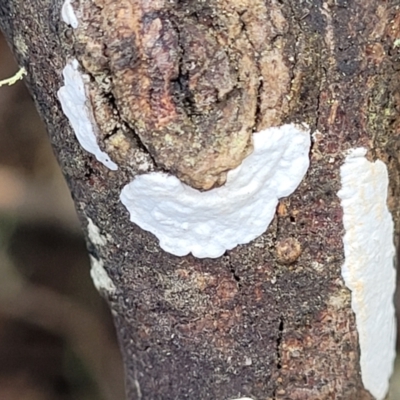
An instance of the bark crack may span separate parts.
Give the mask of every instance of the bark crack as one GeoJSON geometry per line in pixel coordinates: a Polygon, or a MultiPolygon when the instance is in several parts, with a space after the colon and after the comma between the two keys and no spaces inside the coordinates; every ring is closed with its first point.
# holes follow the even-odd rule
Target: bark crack
{"type": "Polygon", "coordinates": [[[241,289],[242,287],[241,278],[237,273],[236,269],[233,264],[230,257],[229,258],[228,266],[231,274],[233,278],[237,283],[238,288],[241,289]]]}
{"type": "Polygon", "coordinates": [[[281,316],[279,321],[278,334],[277,340],[276,343],[276,347],[277,367],[279,371],[282,367],[281,350],[282,341],[283,337],[284,325],[284,320],[282,316],[281,316]]]}
{"type": "Polygon", "coordinates": [[[239,290],[242,286],[241,281],[241,279],[239,275],[238,276],[235,269],[232,265],[231,263],[230,266],[230,270],[232,274],[233,278],[234,278],[238,285],[239,290]]]}
{"type": "MultiPolygon", "coordinates": [[[[122,130],[131,133],[131,137],[135,142],[136,147],[145,154],[149,156],[153,164],[153,167],[158,167],[161,171],[166,172],[164,169],[159,167],[155,161],[154,157],[144,144],[140,137],[132,127],[126,122],[122,116],[116,103],[116,100],[111,90],[107,93],[105,93],[105,97],[108,103],[111,107],[113,111],[113,114],[117,117],[118,121],[121,126],[116,125],[112,130],[104,135],[103,141],[109,140],[112,136],[118,133],[121,129],[121,127],[126,128],[122,130]]],[[[90,75],[91,79],[95,79],[90,75]]]]}
{"type": "Polygon", "coordinates": [[[242,24],[241,28],[241,32],[243,33],[253,52],[256,63],[255,63],[257,70],[259,82],[257,89],[257,93],[255,113],[253,117],[254,121],[253,126],[253,131],[255,131],[262,119],[261,112],[261,96],[263,89],[264,85],[263,78],[261,71],[260,60],[254,45],[247,30],[246,23],[243,19],[243,15],[248,11],[244,11],[242,12],[237,12],[239,19],[240,23],[242,24]]]}
{"type": "MultiPolygon", "coordinates": [[[[319,90],[319,96],[317,96],[316,103],[316,108],[315,113],[316,117],[314,129],[312,130],[317,130],[320,125],[321,111],[320,106],[321,108],[321,98],[323,87],[323,82],[322,75],[326,76],[326,70],[320,64],[318,69],[319,71],[319,77],[318,81],[319,85],[318,92],[319,90]]],[[[313,146],[313,143],[310,145],[313,146]]]]}
{"type": "MultiPolygon", "coordinates": [[[[279,321],[278,329],[278,333],[276,343],[276,353],[275,351],[276,359],[276,366],[278,371],[282,369],[282,348],[281,350],[282,345],[284,328],[284,320],[283,316],[280,316],[279,321]]],[[[276,382],[277,382],[277,379],[275,379],[275,386],[273,390],[273,399],[276,400],[278,386],[276,382]]]]}
{"type": "Polygon", "coordinates": [[[177,35],[178,39],[179,56],[178,63],[178,76],[171,80],[172,87],[178,86],[178,102],[181,102],[191,122],[194,124],[195,122],[192,117],[196,115],[195,104],[192,93],[190,91],[188,82],[189,80],[189,72],[183,73],[184,68],[183,65],[185,54],[185,50],[182,44],[182,34],[178,22],[177,24],[171,16],[170,18],[171,24],[177,35]]]}

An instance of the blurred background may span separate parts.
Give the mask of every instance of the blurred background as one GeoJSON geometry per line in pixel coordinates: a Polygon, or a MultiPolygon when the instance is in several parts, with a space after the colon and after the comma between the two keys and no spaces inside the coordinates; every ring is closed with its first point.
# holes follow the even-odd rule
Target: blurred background
{"type": "MultiPolygon", "coordinates": [[[[89,273],[89,260],[70,194],[52,152],[45,128],[36,111],[31,98],[23,83],[19,82],[14,85],[0,88],[0,400],[124,400],[123,369],[111,316],[106,304],[94,289],[89,273]]],[[[0,80],[13,76],[18,68],[0,32],[0,80]]],[[[389,400],[400,400],[400,360],[398,357],[389,396],[389,400]]],[[[399,293],[396,297],[397,310],[400,310],[400,298],[399,293]]]]}
{"type": "MultiPolygon", "coordinates": [[[[90,267],[85,245],[68,188],[65,183],[51,149],[45,128],[36,111],[30,95],[22,82],[0,88],[0,400],[124,400],[122,362],[110,313],[106,304],[94,288],[89,273],[90,267]]],[[[18,68],[3,38],[0,33],[0,80],[14,75],[18,68]]]]}

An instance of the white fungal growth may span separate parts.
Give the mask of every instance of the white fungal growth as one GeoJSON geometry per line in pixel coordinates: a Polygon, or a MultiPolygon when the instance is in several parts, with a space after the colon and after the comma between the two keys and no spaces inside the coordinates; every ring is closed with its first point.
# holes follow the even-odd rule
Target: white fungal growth
{"type": "Polygon", "coordinates": [[[227,181],[224,186],[204,192],[199,191],[184,184],[174,176],[159,172],[140,175],[122,189],[120,199],[130,213],[130,219],[143,229],[151,232],[159,239],[161,248],[177,256],[184,256],[190,252],[195,256],[201,258],[209,257],[214,258],[221,256],[225,251],[233,248],[239,244],[247,243],[264,233],[274,216],[278,199],[290,195],[301,182],[309,166],[310,133],[306,127],[290,124],[265,130],[253,135],[254,151],[235,169],[228,173],[227,181]]]}
{"type": "Polygon", "coordinates": [[[86,219],[88,219],[88,227],[87,225],[88,232],[88,236],[90,240],[93,244],[102,246],[106,245],[107,241],[106,237],[102,235],[101,236],[100,230],[93,222],[90,217],[86,219]]]}
{"type": "MultiPolygon", "coordinates": [[[[91,265],[91,269],[90,274],[93,282],[96,288],[100,292],[104,291],[110,293],[114,292],[116,288],[113,282],[108,275],[104,267],[103,261],[90,256],[91,265]]],[[[88,220],[88,236],[90,240],[93,244],[98,246],[102,246],[106,245],[107,241],[106,237],[100,233],[100,229],[94,224],[91,218],[87,218],[88,220]]]]}
{"type": "Polygon", "coordinates": [[[94,155],[96,159],[112,170],[117,170],[118,166],[111,160],[107,154],[101,150],[97,142],[97,138],[95,132],[96,126],[90,106],[90,102],[86,95],[84,81],[85,76],[79,72],[79,62],[75,59],[67,63],[63,71],[64,85],[58,90],[58,97],[62,107],[63,111],[69,120],[72,127],[79,142],[84,149],[94,155]]]}
{"type": "Polygon", "coordinates": [[[342,187],[338,194],[341,200],[345,233],[343,240],[345,261],[341,271],[346,285],[351,291],[352,308],[355,314],[360,346],[360,360],[362,381],[366,389],[378,400],[383,400],[387,394],[390,377],[392,373],[395,356],[396,328],[393,298],[396,282],[394,264],[395,247],[393,241],[394,228],[392,218],[387,206],[388,176],[385,164],[379,160],[373,163],[365,159],[366,149],[358,148],[350,152],[340,170],[342,187]]]}
{"type": "Polygon", "coordinates": [[[99,292],[103,292],[112,293],[116,291],[116,287],[104,268],[104,265],[102,261],[90,256],[91,267],[90,274],[95,287],[99,292]]]}
{"type": "Polygon", "coordinates": [[[71,0],[65,0],[61,10],[61,15],[64,22],[69,25],[74,29],[78,28],[79,23],[74,10],[71,3],[71,0]]]}

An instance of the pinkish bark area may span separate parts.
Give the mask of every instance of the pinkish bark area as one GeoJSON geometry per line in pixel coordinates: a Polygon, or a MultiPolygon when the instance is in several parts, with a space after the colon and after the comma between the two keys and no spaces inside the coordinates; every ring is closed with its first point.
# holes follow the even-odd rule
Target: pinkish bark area
{"type": "Polygon", "coordinates": [[[181,1],[102,0],[73,2],[80,25],[75,31],[60,20],[61,3],[48,0],[29,1],[11,0],[0,3],[0,27],[5,33],[21,66],[28,70],[27,82],[48,128],[56,154],[72,191],[84,230],[90,217],[107,240],[105,246],[88,242],[90,254],[102,262],[117,291],[104,294],[113,312],[126,367],[128,399],[232,399],[245,396],[254,399],[315,399],[369,400],[373,398],[363,387],[360,376],[358,337],[349,294],[339,272],[344,261],[342,211],[336,192],[340,189],[339,170],[346,149],[365,146],[371,159],[380,158],[387,164],[391,177],[390,206],[399,232],[399,205],[394,200],[399,194],[399,59],[395,41],[400,35],[400,15],[394,0],[314,1],[195,0],[181,1]],[[132,224],[119,199],[120,190],[140,171],[168,171],[190,185],[203,190],[225,183],[226,172],[238,165],[251,149],[251,132],[288,122],[308,123],[313,133],[310,170],[297,191],[279,204],[275,218],[266,232],[248,245],[240,245],[216,260],[173,256],[161,250],[155,237],[132,224]],[[55,95],[62,84],[61,71],[70,58],[77,58],[88,77],[88,92],[98,129],[99,144],[120,167],[113,173],[81,149],[55,95]]]}

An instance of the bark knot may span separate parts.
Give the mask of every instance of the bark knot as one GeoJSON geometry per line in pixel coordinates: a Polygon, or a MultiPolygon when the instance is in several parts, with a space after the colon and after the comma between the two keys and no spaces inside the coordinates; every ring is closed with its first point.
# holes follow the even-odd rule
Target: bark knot
{"type": "Polygon", "coordinates": [[[290,80],[289,70],[284,59],[282,41],[277,40],[286,29],[286,22],[276,1],[269,8],[260,0],[256,4],[240,1],[227,2],[214,0],[205,4],[201,1],[175,2],[160,0],[152,2],[137,0],[95,0],[94,4],[81,3],[77,14],[81,20],[75,35],[77,55],[85,69],[101,87],[105,95],[111,94],[119,116],[149,153],[157,168],[167,171],[194,188],[207,190],[225,183],[227,171],[237,167],[252,150],[251,136],[254,131],[280,124],[285,107],[285,95],[289,92],[290,80]]]}

